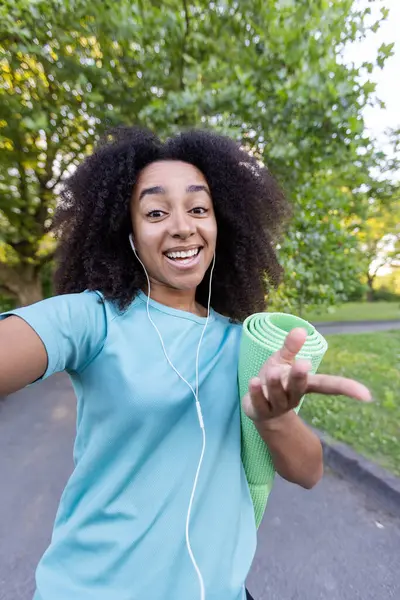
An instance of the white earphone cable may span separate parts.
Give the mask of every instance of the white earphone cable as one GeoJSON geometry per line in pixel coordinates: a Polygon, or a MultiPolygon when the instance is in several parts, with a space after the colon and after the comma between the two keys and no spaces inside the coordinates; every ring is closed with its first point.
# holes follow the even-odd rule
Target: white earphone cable
{"type": "Polygon", "coordinates": [[[186,527],[185,529],[188,552],[194,568],[198,577],[200,589],[200,600],[205,600],[205,592],[204,581],[191,547],[189,530],[191,513],[199,476],[205,452],[206,444],[206,436],[201,407],[198,396],[199,392],[199,361],[200,349],[204,334],[209,321],[210,313],[211,300],[212,278],[215,265],[215,253],[214,255],[210,274],[206,321],[202,330],[196,354],[196,379],[195,390],[192,386],[179,372],[173,364],[168,355],[160,332],[150,315],[149,305],[151,290],[150,280],[148,274],[144,265],[137,253],[133,241],[132,234],[130,234],[129,239],[132,249],[137,259],[143,268],[147,280],[148,290],[146,306],[148,318],[158,335],[166,360],[178,376],[190,389],[195,399],[195,403],[200,427],[202,431],[202,448],[189,503],[186,521],[186,527]]]}

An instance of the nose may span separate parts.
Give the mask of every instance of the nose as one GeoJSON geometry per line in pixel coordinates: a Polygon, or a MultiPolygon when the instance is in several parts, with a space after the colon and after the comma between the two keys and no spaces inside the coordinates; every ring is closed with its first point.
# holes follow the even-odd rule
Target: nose
{"type": "Polygon", "coordinates": [[[186,239],[195,233],[196,229],[193,217],[192,217],[185,211],[176,211],[173,215],[173,217],[170,222],[171,224],[170,233],[173,238],[186,239]]]}

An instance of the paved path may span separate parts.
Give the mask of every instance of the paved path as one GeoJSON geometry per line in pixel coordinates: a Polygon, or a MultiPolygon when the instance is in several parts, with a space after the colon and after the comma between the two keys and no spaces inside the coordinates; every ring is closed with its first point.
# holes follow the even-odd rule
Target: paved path
{"type": "MultiPolygon", "coordinates": [[[[266,517],[260,529],[258,550],[248,584],[257,600],[387,600],[400,598],[400,521],[381,511],[356,488],[328,472],[317,489],[308,492],[279,480],[274,490],[266,517]]],[[[58,375],[43,383],[25,390],[0,403],[0,600],[31,600],[34,587],[34,568],[50,538],[51,528],[60,494],[72,468],[71,458],[75,417],[74,399],[67,378],[63,375],[58,375]]]]}
{"type": "Polygon", "coordinates": [[[392,320],[388,321],[365,321],[343,322],[333,322],[315,323],[315,327],[324,335],[330,334],[353,333],[365,333],[400,329],[400,320],[392,320]]]}

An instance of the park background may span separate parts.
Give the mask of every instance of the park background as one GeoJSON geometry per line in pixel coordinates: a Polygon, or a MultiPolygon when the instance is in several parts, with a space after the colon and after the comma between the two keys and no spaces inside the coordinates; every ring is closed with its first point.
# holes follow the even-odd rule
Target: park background
{"type": "MultiPolygon", "coordinates": [[[[0,7],[0,309],[29,304],[52,294],[52,277],[57,243],[50,227],[62,182],[90,152],[100,136],[112,126],[137,124],[151,128],[164,137],[185,127],[206,127],[232,136],[268,167],[284,189],[293,206],[293,219],[278,252],[286,273],[280,288],[266,299],[267,310],[291,311],[313,322],[400,320],[400,9],[397,0],[375,1],[331,0],[170,0],[102,2],[83,0],[2,0],[0,7]]],[[[310,422],[400,476],[400,330],[390,331],[328,336],[329,350],[322,370],[358,378],[371,388],[376,402],[365,407],[337,398],[309,398],[301,414],[310,422]]]]}

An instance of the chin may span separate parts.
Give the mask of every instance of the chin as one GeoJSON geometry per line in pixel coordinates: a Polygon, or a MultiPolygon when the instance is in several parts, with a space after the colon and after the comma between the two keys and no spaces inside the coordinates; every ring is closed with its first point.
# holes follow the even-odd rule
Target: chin
{"type": "Polygon", "coordinates": [[[164,284],[177,290],[185,291],[194,290],[200,285],[206,275],[203,269],[201,273],[197,272],[187,273],[178,274],[177,276],[172,276],[172,278],[170,273],[167,274],[165,272],[162,280],[164,284]]]}
{"type": "Polygon", "coordinates": [[[202,278],[196,277],[187,278],[183,278],[180,280],[176,280],[168,282],[168,285],[178,290],[183,291],[187,291],[196,290],[202,281],[204,276],[202,278]]]}

